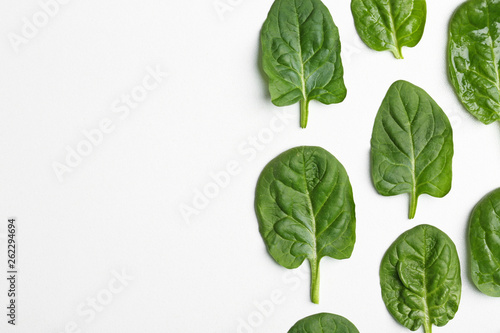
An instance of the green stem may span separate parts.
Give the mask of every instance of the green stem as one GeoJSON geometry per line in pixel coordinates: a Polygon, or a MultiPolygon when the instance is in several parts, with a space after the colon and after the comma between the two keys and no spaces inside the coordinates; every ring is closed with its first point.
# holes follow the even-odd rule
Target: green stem
{"type": "Polygon", "coordinates": [[[424,332],[427,333],[432,333],[432,325],[429,320],[426,320],[424,324],[424,332]]]}
{"type": "Polygon", "coordinates": [[[410,196],[410,202],[409,215],[409,219],[413,219],[415,216],[417,207],[418,197],[414,191],[413,190],[410,196]]]}
{"type": "Polygon", "coordinates": [[[309,102],[307,99],[303,99],[300,104],[301,106],[301,115],[300,124],[301,128],[306,128],[308,120],[308,116],[309,110],[308,111],[309,102]]]}
{"type": "Polygon", "coordinates": [[[391,50],[395,57],[395,58],[400,59],[404,59],[401,48],[400,47],[396,47],[398,48],[395,48],[391,50]]]}
{"type": "Polygon", "coordinates": [[[311,301],[316,304],[319,304],[319,288],[320,282],[319,265],[319,261],[315,259],[314,260],[310,260],[311,276],[311,301]]]}

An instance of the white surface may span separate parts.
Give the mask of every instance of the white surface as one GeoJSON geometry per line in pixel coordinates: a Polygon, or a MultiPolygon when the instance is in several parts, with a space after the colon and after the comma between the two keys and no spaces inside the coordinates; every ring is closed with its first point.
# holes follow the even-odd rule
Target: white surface
{"type": "MultiPolygon", "coordinates": [[[[429,1],[427,25],[423,39],[415,49],[403,48],[405,60],[398,61],[388,52],[374,52],[361,43],[354,27],[348,1],[325,0],[340,31],[348,96],[342,104],[327,106],[311,102],[308,130],[299,129],[298,105],[280,109],[271,104],[258,65],[259,30],[273,1],[223,0],[234,9],[218,17],[213,0],[148,0],[70,1],[16,54],[6,34],[21,31],[24,19],[41,10],[37,0],[0,2],[0,116],[1,149],[0,178],[0,234],[5,234],[7,217],[16,216],[19,222],[20,264],[18,326],[14,329],[8,326],[2,309],[0,327],[1,332],[80,332],[64,328],[73,320],[82,332],[197,332],[237,333],[240,321],[259,320],[257,304],[281,294],[280,302],[247,333],[285,332],[299,319],[318,312],[332,312],[349,318],[363,332],[408,332],[388,314],[380,296],[378,268],[384,252],[400,233],[424,222],[444,230],[456,243],[462,264],[463,284],[462,302],[455,319],[435,332],[499,332],[500,301],[477,292],[467,275],[466,230],[470,212],[479,198],[500,185],[500,132],[497,125],[484,126],[461,107],[448,81],[445,66],[447,27],[452,13],[462,0],[429,1]],[[324,259],[321,266],[321,304],[310,304],[308,266],[303,266],[304,279],[276,264],[267,253],[258,231],[253,205],[255,182],[264,165],[279,153],[298,145],[320,145],[335,155],[345,166],[352,181],[357,209],[357,242],[352,259],[341,261],[324,259]],[[407,80],[425,89],[448,114],[454,127],[455,155],[453,189],[443,200],[421,196],[415,220],[407,221],[408,197],[385,198],[376,193],[369,178],[369,143],[374,116],[390,84],[399,78],[407,80]],[[53,162],[64,162],[67,146],[74,147],[85,138],[80,131],[94,129],[106,117],[116,127],[93,152],[59,182],[53,170],[53,162]],[[238,163],[240,172],[187,224],[179,210],[182,204],[191,205],[196,190],[211,182],[210,174],[220,172],[232,159],[238,163]],[[160,67],[170,75],[124,120],[112,111],[112,103],[141,83],[149,68],[160,67]],[[124,269],[135,278],[94,317],[78,315],[78,308],[113,282],[113,272],[124,269]],[[293,115],[287,125],[249,159],[250,138],[264,132],[279,112],[293,115]]],[[[6,281],[0,273],[0,304],[6,304],[6,281]]],[[[5,239],[0,238],[2,272],[5,266],[5,239]]]]}

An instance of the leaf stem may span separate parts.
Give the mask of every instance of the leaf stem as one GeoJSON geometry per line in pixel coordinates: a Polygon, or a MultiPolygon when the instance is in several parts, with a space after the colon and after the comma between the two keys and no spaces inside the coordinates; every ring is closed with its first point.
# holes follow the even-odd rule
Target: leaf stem
{"type": "Polygon", "coordinates": [[[416,194],[416,191],[412,191],[411,195],[410,196],[410,202],[409,215],[409,219],[413,219],[415,216],[417,207],[418,197],[416,194]]]}
{"type": "Polygon", "coordinates": [[[432,333],[432,325],[429,320],[425,320],[424,325],[424,332],[427,333],[432,333]]]}
{"type": "Polygon", "coordinates": [[[404,59],[402,52],[401,47],[400,48],[399,46],[391,50],[395,57],[395,58],[400,59],[404,59]]]}
{"type": "Polygon", "coordinates": [[[314,260],[310,260],[311,276],[311,301],[316,304],[319,304],[319,289],[320,283],[319,264],[319,260],[315,259],[314,260]]]}
{"type": "Polygon", "coordinates": [[[308,120],[308,116],[309,110],[308,111],[309,102],[310,101],[305,98],[302,100],[301,101],[301,115],[300,124],[301,128],[306,128],[308,120]]]}

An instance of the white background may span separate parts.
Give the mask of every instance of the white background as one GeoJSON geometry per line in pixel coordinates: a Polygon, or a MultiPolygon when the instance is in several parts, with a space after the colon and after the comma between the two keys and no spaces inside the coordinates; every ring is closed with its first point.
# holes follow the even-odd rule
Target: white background
{"type": "Polygon", "coordinates": [[[9,33],[21,34],[26,19],[42,10],[37,0],[0,2],[0,221],[1,270],[5,272],[6,218],[18,217],[19,267],[18,327],[6,325],[7,281],[0,273],[1,332],[151,332],[284,333],[299,319],[318,312],[342,314],[356,324],[360,332],[408,332],[389,315],[380,296],[378,268],[386,248],[403,232],[423,222],[442,229],[456,242],[462,264],[463,298],[456,318],[435,332],[499,332],[500,300],[478,293],[467,274],[466,232],[469,215],[477,200],[500,185],[500,130],[496,124],[487,127],[471,117],[459,103],[446,76],[446,46],[448,21],[461,0],[429,1],[425,33],[417,48],[403,48],[405,60],[396,60],[391,53],[370,51],[360,40],[354,28],[349,1],[325,0],[340,31],[348,97],[342,104],[327,106],[311,102],[308,129],[299,129],[298,105],[282,108],[273,107],[258,65],[259,32],[273,1],[222,0],[233,9],[218,15],[213,0],[101,0],[72,1],[65,5],[16,52],[9,39],[9,33]],[[357,209],[357,243],[351,259],[340,261],[324,259],[321,266],[321,305],[310,303],[308,267],[303,265],[304,278],[276,264],[267,253],[259,233],[253,208],[254,190],[258,175],[267,162],[286,149],[301,145],[320,145],[334,154],[345,166],[352,182],[357,209]],[[390,84],[403,78],[425,89],[447,113],[454,128],[453,190],[442,200],[422,195],[414,221],[407,220],[408,196],[382,197],[375,192],[369,176],[369,146],[374,117],[390,84]],[[107,117],[115,127],[89,155],[60,182],[53,169],[54,162],[65,163],[67,145],[75,149],[85,138],[81,131],[94,129],[107,117]],[[148,68],[160,68],[170,75],[127,118],[113,112],[113,102],[142,83],[148,68]],[[188,221],[180,214],[181,205],[191,205],[196,193],[212,181],[210,175],[224,170],[230,161],[237,161],[240,172],[188,221]],[[124,270],[134,278],[92,319],[79,314],[77,309],[96,296],[104,297],[114,272],[124,270]],[[272,141],[266,134],[277,113],[292,115],[281,131],[273,132],[272,141]],[[253,156],[240,150],[251,148],[249,139],[260,134],[265,140],[253,156]],[[273,294],[281,294],[281,302],[265,309],[264,315],[257,304],[267,304],[273,294]],[[79,330],[64,330],[73,321],[79,330]]]}

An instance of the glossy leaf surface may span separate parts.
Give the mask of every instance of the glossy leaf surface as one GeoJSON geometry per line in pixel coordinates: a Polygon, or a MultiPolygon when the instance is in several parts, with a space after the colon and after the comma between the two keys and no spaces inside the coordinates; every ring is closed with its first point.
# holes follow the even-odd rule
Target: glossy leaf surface
{"type": "Polygon", "coordinates": [[[409,329],[414,331],[423,326],[426,333],[431,333],[432,325],[443,326],[453,319],[458,309],[461,295],[461,286],[460,263],[454,242],[444,233],[431,225],[419,225],[401,235],[390,247],[383,258],[380,270],[380,280],[383,300],[388,310],[396,320],[409,329]]]}
{"type": "Polygon", "coordinates": [[[396,58],[401,59],[404,57],[401,50],[403,46],[412,47],[416,46],[421,39],[423,34],[426,20],[426,4],[425,0],[352,0],[351,7],[356,28],[362,40],[371,48],[378,51],[390,50],[396,58]]]}
{"type": "Polygon", "coordinates": [[[462,4],[455,13],[450,24],[448,51],[448,60],[449,76],[457,94],[465,107],[472,115],[485,124],[489,124],[500,119],[500,79],[499,75],[500,47],[500,0],[470,0],[462,4]]]}
{"type": "Polygon", "coordinates": [[[286,106],[301,102],[301,127],[305,129],[307,125],[309,101],[315,100],[325,104],[339,103],[343,101],[347,93],[343,78],[343,68],[340,55],[341,47],[338,30],[328,9],[320,0],[275,0],[261,31],[262,65],[269,80],[269,89],[273,103],[278,106],[286,106]]]}
{"type": "Polygon", "coordinates": [[[474,283],[480,291],[487,295],[498,297],[500,296],[500,189],[497,189],[483,198],[475,207],[471,216],[469,227],[469,236],[471,267],[471,275],[474,283]]]}
{"type": "Polygon", "coordinates": [[[319,265],[322,258],[326,256],[338,259],[350,258],[355,242],[355,206],[350,182],[347,174],[341,163],[330,152],[318,147],[296,147],[283,153],[271,161],[263,170],[259,178],[256,190],[255,206],[260,230],[268,251],[279,264],[289,269],[298,268],[307,258],[311,268],[311,300],[315,303],[319,303],[319,265]]]}
{"type": "Polygon", "coordinates": [[[287,333],[359,333],[358,329],[348,320],[342,316],[326,313],[321,313],[319,314],[313,315],[305,318],[297,322],[287,333]]]}
{"type": "Polygon", "coordinates": [[[410,202],[409,219],[413,218],[415,214],[419,195],[426,194],[436,197],[443,197],[450,191],[452,180],[452,165],[453,149],[452,128],[446,115],[433,99],[422,89],[406,81],[397,81],[389,88],[376,117],[371,142],[371,162],[372,180],[378,192],[386,197],[406,193],[410,193],[410,202]]]}

